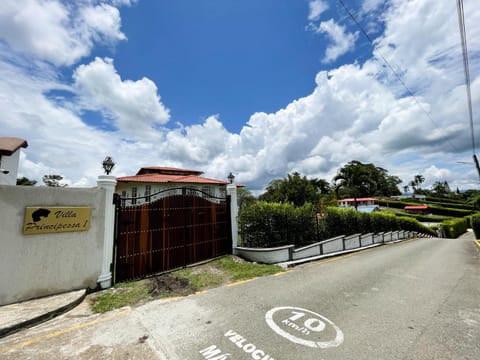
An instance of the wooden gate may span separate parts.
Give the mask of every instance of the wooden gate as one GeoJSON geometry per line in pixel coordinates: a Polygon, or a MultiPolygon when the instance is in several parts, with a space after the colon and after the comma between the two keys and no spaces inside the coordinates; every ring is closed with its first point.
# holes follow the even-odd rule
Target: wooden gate
{"type": "Polygon", "coordinates": [[[223,255],[232,252],[231,238],[230,198],[226,196],[222,198],[215,197],[196,189],[178,188],[165,190],[145,198],[136,198],[135,201],[158,199],[141,205],[129,205],[133,199],[117,198],[116,203],[115,247],[114,283],[133,279],[140,278],[178,268],[223,255]]]}

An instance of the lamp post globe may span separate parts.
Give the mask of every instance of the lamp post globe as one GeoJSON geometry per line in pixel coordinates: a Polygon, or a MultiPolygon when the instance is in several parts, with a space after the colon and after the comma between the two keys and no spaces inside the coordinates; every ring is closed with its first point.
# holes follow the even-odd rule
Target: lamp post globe
{"type": "Polygon", "coordinates": [[[104,170],[107,176],[108,175],[109,175],[115,165],[115,163],[111,157],[109,156],[108,156],[103,160],[102,165],[104,170]]]}

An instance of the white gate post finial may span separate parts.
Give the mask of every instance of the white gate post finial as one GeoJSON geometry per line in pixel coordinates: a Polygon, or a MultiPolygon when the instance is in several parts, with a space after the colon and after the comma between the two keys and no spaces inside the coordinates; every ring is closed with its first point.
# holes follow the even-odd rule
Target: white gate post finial
{"type": "Polygon", "coordinates": [[[115,207],[113,203],[113,197],[117,181],[114,176],[106,175],[102,175],[98,177],[97,186],[106,190],[105,202],[104,206],[105,212],[105,218],[103,238],[103,250],[102,271],[97,281],[100,285],[102,289],[112,286],[112,278],[111,265],[113,262],[113,247],[114,235],[115,207]]]}
{"type": "Polygon", "coordinates": [[[236,248],[238,244],[238,213],[237,190],[237,186],[232,183],[227,184],[226,190],[228,195],[230,196],[230,206],[231,220],[232,242],[232,250],[233,254],[236,254],[236,248]]]}

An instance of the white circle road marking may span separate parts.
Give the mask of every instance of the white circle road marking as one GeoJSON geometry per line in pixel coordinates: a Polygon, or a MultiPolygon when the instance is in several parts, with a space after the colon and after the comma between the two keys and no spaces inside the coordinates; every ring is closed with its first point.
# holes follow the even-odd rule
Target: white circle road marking
{"type": "Polygon", "coordinates": [[[340,328],[327,318],[319,314],[306,309],[294,307],[290,307],[277,307],[268,311],[265,316],[265,320],[272,330],[283,337],[295,343],[309,347],[325,349],[335,347],[337,347],[343,343],[344,339],[344,335],[340,328]],[[319,332],[323,331],[325,327],[325,323],[327,323],[333,327],[336,333],[335,339],[328,341],[319,341],[307,340],[294,335],[280,328],[272,317],[276,312],[290,309],[293,316],[283,321],[287,321],[290,324],[295,324],[287,320],[298,320],[308,314],[313,315],[313,317],[306,320],[303,327],[295,326],[294,330],[305,334],[309,334],[309,331],[319,332]]]}

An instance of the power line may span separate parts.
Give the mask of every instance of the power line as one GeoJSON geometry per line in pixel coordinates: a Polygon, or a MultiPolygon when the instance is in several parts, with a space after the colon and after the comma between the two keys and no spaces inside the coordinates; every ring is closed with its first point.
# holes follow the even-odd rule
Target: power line
{"type": "MultiPolygon", "coordinates": [[[[430,114],[419,101],[418,99],[405,83],[402,79],[400,75],[393,67],[387,59],[377,50],[378,55],[387,66],[392,72],[400,83],[406,90],[409,96],[413,98],[418,107],[422,110],[434,125],[435,127],[439,128],[439,125],[435,121],[430,114]]],[[[338,0],[344,9],[370,43],[374,48],[375,46],[374,42],[358,21],[352,12],[348,9],[343,0],[338,0]]],[[[454,151],[457,152],[456,148],[449,139],[446,139],[447,143],[451,146],[454,151]]]]}
{"type": "Polygon", "coordinates": [[[469,117],[471,137],[472,147],[472,154],[475,166],[480,178],[480,167],[479,162],[476,155],[476,148],[474,132],[473,120],[473,116],[471,96],[471,87],[469,70],[468,53],[465,24],[464,17],[463,0],[457,0],[457,9],[461,42],[462,51],[464,68],[465,80],[467,96],[467,102],[469,117]]]}

